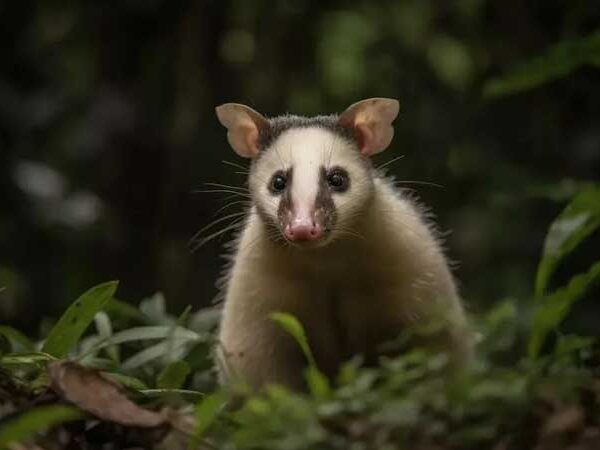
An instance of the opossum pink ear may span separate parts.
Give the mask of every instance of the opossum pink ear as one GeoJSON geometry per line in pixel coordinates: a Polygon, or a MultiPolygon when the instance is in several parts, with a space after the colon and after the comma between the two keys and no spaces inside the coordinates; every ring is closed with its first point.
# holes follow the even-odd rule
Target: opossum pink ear
{"type": "Polygon", "coordinates": [[[340,116],[338,120],[339,124],[353,129],[358,140],[360,150],[364,155],[369,156],[380,152],[386,149],[390,144],[394,134],[392,123],[397,116],[399,111],[399,103],[396,99],[380,98],[372,98],[357,102],[346,109],[340,116]]]}
{"type": "Polygon", "coordinates": [[[268,128],[269,126],[267,119],[253,109],[241,104],[232,103],[228,103],[216,107],[216,113],[220,123],[228,129],[227,137],[230,144],[236,153],[242,157],[251,158],[258,156],[259,150],[259,137],[261,130],[268,128]]]}

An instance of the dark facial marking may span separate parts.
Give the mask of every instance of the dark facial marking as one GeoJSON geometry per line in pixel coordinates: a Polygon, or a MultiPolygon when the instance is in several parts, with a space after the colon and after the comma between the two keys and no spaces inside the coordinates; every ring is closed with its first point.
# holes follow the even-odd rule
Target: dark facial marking
{"type": "Polygon", "coordinates": [[[286,218],[292,209],[291,186],[293,178],[293,168],[289,168],[286,172],[286,189],[282,193],[277,213],[279,224],[285,223],[286,218]]]}
{"type": "Polygon", "coordinates": [[[337,212],[331,195],[331,191],[328,180],[328,172],[325,167],[321,167],[319,181],[319,190],[318,190],[315,202],[315,208],[316,214],[323,224],[323,226],[326,231],[330,231],[333,227],[337,219],[337,212]]]}

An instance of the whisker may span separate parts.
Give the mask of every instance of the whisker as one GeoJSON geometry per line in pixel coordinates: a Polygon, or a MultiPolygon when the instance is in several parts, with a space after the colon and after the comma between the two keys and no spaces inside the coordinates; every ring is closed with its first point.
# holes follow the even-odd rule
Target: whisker
{"type": "Polygon", "coordinates": [[[406,184],[423,185],[435,187],[444,189],[445,187],[442,185],[436,183],[424,181],[414,180],[399,180],[392,183],[395,185],[406,184]]]}
{"type": "Polygon", "coordinates": [[[250,196],[251,195],[240,192],[232,190],[224,189],[216,189],[212,190],[195,190],[191,192],[194,193],[228,193],[238,195],[243,197],[250,198],[250,196]]]}
{"type": "Polygon", "coordinates": [[[200,236],[203,232],[209,229],[215,225],[229,219],[243,215],[247,213],[244,210],[243,212],[239,212],[233,213],[217,219],[211,222],[205,226],[195,233],[191,240],[193,240],[200,236]]]}
{"type": "Polygon", "coordinates": [[[247,174],[248,172],[248,167],[244,166],[245,165],[240,164],[225,160],[222,160],[221,162],[226,165],[228,165],[241,170],[246,171],[247,174]]]}
{"type": "Polygon", "coordinates": [[[376,167],[376,170],[380,170],[385,167],[405,157],[405,155],[398,155],[400,156],[390,159],[390,160],[383,163],[376,167]]]}
{"type": "Polygon", "coordinates": [[[248,188],[241,186],[236,186],[223,184],[219,183],[207,182],[208,183],[203,183],[207,186],[230,189],[239,190],[239,191],[248,192],[248,188]]]}
{"type": "Polygon", "coordinates": [[[207,236],[201,239],[193,239],[197,240],[196,244],[193,249],[193,251],[197,251],[198,249],[214,239],[219,236],[229,231],[234,229],[244,223],[245,217],[240,220],[234,222],[234,223],[227,226],[222,229],[207,236]]]}
{"type": "Polygon", "coordinates": [[[213,215],[213,217],[217,216],[218,214],[228,208],[237,204],[243,204],[250,205],[251,203],[251,201],[245,200],[239,200],[237,201],[231,202],[218,209],[213,215]]]}

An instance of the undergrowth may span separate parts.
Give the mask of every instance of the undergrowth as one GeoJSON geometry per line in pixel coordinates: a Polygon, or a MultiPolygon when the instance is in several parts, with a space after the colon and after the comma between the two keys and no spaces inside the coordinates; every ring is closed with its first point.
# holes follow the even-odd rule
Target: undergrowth
{"type": "Polygon", "coordinates": [[[297,449],[522,449],[600,449],[600,384],[596,346],[593,337],[560,334],[560,326],[572,307],[600,277],[600,260],[558,289],[550,289],[551,276],[564,259],[600,227],[600,186],[584,186],[549,227],[531,299],[505,300],[483,316],[472,318],[479,335],[477,357],[471,366],[459,373],[448,369],[446,356],[416,349],[394,358],[382,358],[378,367],[363,367],[359,356],[344,365],[335,379],[327,379],[316,367],[302,326],[294,317],[280,313],[272,318],[296,339],[306,355],[308,393],[297,393],[275,385],[255,394],[245,387],[218,388],[213,362],[214,332],[220,314],[216,308],[194,311],[188,308],[176,317],[168,313],[161,293],[145,300],[136,307],[117,299],[117,282],[107,282],[91,289],[75,300],[42,341],[33,341],[15,329],[0,325],[0,448],[195,448],[292,450],[297,449]]]}

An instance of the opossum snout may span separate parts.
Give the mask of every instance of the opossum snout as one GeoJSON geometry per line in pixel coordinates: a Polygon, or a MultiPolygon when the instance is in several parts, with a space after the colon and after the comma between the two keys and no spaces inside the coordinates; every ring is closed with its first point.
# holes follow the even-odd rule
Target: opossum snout
{"type": "Polygon", "coordinates": [[[321,238],[323,234],[323,226],[315,220],[311,215],[294,215],[289,223],[286,224],[283,230],[286,238],[291,241],[297,242],[302,241],[312,241],[321,238]]]}

